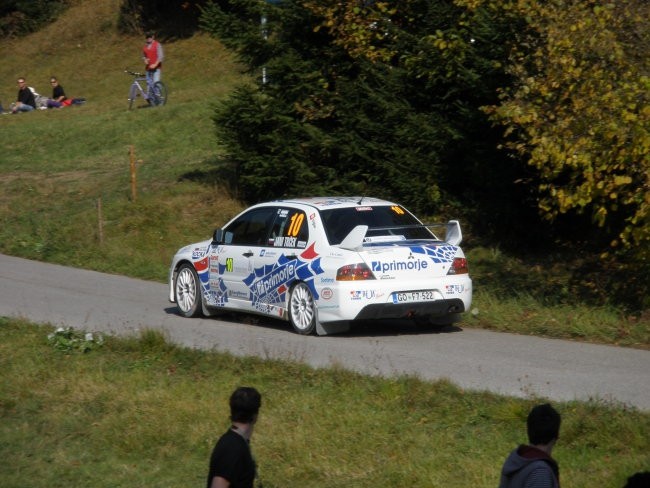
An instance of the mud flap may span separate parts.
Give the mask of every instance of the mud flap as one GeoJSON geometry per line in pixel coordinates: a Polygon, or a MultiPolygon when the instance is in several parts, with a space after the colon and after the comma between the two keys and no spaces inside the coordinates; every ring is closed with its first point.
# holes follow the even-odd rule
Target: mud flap
{"type": "Polygon", "coordinates": [[[316,326],[316,334],[319,336],[324,336],[334,334],[342,333],[346,332],[350,330],[350,323],[347,321],[336,322],[332,322],[321,324],[320,321],[317,321],[316,326]]]}

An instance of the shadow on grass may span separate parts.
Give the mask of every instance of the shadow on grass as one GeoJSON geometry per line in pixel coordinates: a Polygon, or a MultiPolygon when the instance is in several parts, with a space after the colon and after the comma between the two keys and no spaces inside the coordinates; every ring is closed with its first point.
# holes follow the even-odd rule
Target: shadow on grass
{"type": "Polygon", "coordinates": [[[190,171],[179,176],[178,182],[187,181],[208,185],[218,185],[226,189],[231,195],[237,195],[237,183],[239,179],[239,174],[234,164],[223,157],[218,157],[208,158],[202,162],[212,167],[207,170],[196,170],[190,171]]]}

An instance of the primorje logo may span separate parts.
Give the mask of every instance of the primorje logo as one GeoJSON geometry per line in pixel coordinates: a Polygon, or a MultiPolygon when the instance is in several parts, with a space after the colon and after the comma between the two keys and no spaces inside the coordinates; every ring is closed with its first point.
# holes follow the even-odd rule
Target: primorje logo
{"type": "Polygon", "coordinates": [[[427,269],[429,263],[425,260],[421,260],[400,261],[395,261],[395,260],[386,262],[378,261],[372,261],[372,271],[384,273],[392,271],[419,271],[427,269]]]}

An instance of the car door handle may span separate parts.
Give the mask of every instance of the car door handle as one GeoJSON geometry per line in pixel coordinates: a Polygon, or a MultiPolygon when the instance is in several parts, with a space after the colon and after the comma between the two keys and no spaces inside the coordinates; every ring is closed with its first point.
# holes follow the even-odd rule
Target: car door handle
{"type": "Polygon", "coordinates": [[[250,251],[248,251],[244,253],[243,254],[244,257],[250,257],[254,255],[254,253],[253,252],[249,250],[250,251]]]}
{"type": "Polygon", "coordinates": [[[285,257],[290,260],[294,260],[297,259],[297,255],[293,254],[291,255],[286,255],[285,257]]]}

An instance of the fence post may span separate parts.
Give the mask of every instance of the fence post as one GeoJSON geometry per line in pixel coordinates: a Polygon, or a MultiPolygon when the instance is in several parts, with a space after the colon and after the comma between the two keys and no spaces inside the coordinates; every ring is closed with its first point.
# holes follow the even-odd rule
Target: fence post
{"type": "Polygon", "coordinates": [[[100,196],[97,200],[98,222],[98,231],[99,245],[103,244],[104,237],[103,234],[103,219],[102,204],[102,200],[100,196]]]}
{"type": "Polygon", "coordinates": [[[136,200],[137,192],[136,187],[137,189],[136,182],[136,164],[134,150],[134,146],[130,144],[130,175],[131,189],[132,201],[135,202],[136,200]]]}

